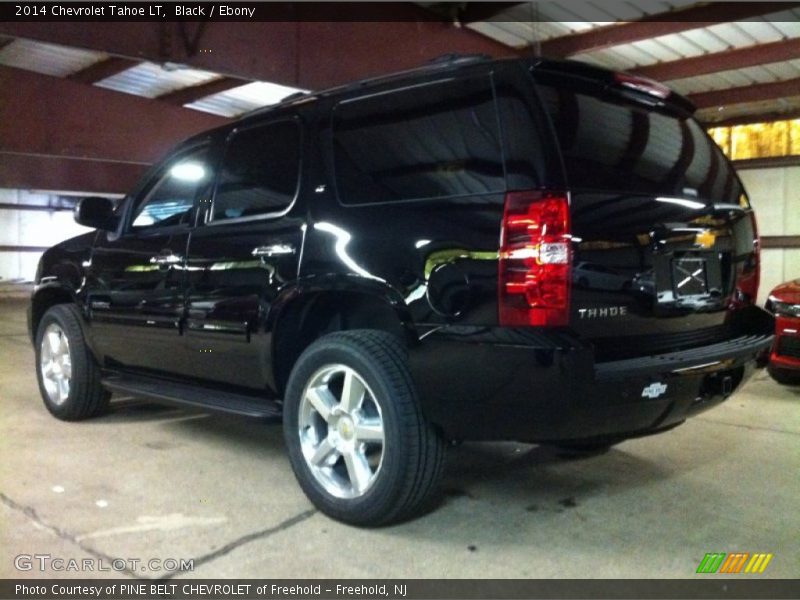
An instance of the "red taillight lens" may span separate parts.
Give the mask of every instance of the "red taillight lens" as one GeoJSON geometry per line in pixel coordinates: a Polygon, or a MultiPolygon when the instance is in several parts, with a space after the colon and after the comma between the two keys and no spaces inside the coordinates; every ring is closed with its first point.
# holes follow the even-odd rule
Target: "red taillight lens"
{"type": "Polygon", "coordinates": [[[737,275],[734,294],[732,304],[734,308],[753,304],[756,302],[760,280],[760,241],[755,213],[750,212],[749,216],[752,225],[753,245],[753,252],[741,269],[737,275]]]}
{"type": "Polygon", "coordinates": [[[509,192],[506,197],[500,247],[499,270],[499,323],[506,326],[517,325],[558,326],[568,325],[569,319],[571,268],[571,246],[568,197],[566,193],[534,191],[509,192]]]}

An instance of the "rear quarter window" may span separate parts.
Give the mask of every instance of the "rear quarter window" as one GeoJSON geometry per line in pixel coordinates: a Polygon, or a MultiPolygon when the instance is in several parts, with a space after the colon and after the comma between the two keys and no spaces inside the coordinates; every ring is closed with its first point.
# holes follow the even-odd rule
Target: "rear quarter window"
{"type": "Polygon", "coordinates": [[[333,154],[336,186],[339,199],[343,204],[356,205],[486,194],[504,191],[505,179],[498,114],[490,76],[465,79],[442,81],[340,102],[333,111],[333,154]]]}
{"type": "Polygon", "coordinates": [[[694,119],[677,117],[626,100],[613,94],[594,95],[574,90],[563,84],[552,85],[540,83],[538,89],[544,106],[551,119],[557,136],[570,186],[579,189],[681,196],[697,196],[730,203],[739,203],[743,190],[730,164],[713,141],[694,119]]]}

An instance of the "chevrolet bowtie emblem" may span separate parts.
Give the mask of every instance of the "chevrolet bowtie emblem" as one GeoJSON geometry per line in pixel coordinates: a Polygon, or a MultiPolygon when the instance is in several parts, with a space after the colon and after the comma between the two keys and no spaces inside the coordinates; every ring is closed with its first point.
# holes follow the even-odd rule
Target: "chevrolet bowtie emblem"
{"type": "Polygon", "coordinates": [[[695,234],[695,245],[705,249],[711,248],[714,244],[716,237],[712,231],[708,230],[701,231],[703,232],[695,234]]]}

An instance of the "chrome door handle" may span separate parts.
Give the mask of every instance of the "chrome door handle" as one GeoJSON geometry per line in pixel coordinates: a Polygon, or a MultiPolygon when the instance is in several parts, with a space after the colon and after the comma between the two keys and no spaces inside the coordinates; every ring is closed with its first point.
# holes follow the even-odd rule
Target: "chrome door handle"
{"type": "Polygon", "coordinates": [[[170,265],[178,263],[182,261],[182,258],[179,256],[170,252],[171,253],[161,253],[155,256],[151,257],[149,261],[151,264],[164,265],[170,265]]]}
{"type": "Polygon", "coordinates": [[[266,256],[271,256],[292,254],[296,251],[293,246],[285,244],[273,244],[275,245],[259,246],[253,249],[251,253],[252,255],[257,257],[266,256]]]}

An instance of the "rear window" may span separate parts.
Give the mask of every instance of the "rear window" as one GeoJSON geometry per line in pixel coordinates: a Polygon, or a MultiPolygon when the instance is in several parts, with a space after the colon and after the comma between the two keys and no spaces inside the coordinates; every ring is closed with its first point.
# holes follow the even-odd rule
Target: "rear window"
{"type": "Polygon", "coordinates": [[[569,183],[572,187],[606,191],[704,197],[717,201],[738,204],[743,191],[730,165],[716,145],[696,121],[690,118],[681,118],[640,106],[609,94],[599,97],[560,86],[539,85],[539,91],[546,110],[551,117],[561,148],[569,183]]]}
{"type": "Polygon", "coordinates": [[[475,195],[503,191],[505,184],[497,110],[490,78],[482,77],[432,83],[343,102],[335,108],[333,116],[333,152],[337,189],[340,201],[345,204],[363,204],[475,195]]]}

